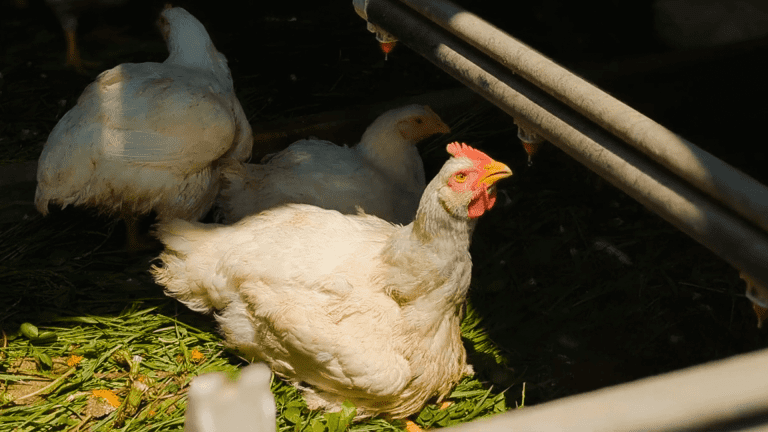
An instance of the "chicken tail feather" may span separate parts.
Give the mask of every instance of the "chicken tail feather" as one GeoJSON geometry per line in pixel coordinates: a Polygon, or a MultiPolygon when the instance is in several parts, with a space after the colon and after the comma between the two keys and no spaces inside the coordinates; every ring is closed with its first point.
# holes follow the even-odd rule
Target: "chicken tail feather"
{"type": "Polygon", "coordinates": [[[150,270],[156,282],[164,287],[168,295],[177,299],[194,311],[208,313],[215,309],[222,309],[227,305],[230,291],[227,279],[217,271],[217,254],[211,253],[216,244],[212,230],[220,225],[184,221],[179,218],[156,225],[155,236],[167,247],[159,257],[162,265],[154,265],[150,270]]]}

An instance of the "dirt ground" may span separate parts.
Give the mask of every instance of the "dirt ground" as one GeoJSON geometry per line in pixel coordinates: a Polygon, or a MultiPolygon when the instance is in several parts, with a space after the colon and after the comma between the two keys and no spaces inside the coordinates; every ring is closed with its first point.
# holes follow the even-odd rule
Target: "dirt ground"
{"type": "MultiPolygon", "coordinates": [[[[475,367],[490,385],[507,389],[511,407],[526,383],[528,405],[767,347],[768,331],[759,332],[736,270],[550,145],[542,151],[531,168],[527,166],[510,118],[494,109],[486,109],[455,136],[509,164],[517,174],[503,185],[498,207],[480,222],[472,247],[475,264],[472,300],[492,337],[506,355],[510,369],[475,367]]],[[[651,1],[598,1],[589,4],[548,0],[521,6],[509,15],[498,14],[495,1],[473,2],[471,9],[556,61],[588,79],[636,109],[766,184],[764,132],[768,95],[768,44],[755,42],[728,47],[673,52],[654,36],[651,1]]],[[[218,49],[228,57],[238,95],[251,124],[261,124],[460,86],[455,80],[401,45],[385,59],[349,2],[272,2],[241,11],[217,2],[179,2],[206,25],[218,49]]],[[[55,17],[42,1],[31,0],[23,10],[5,0],[0,11],[0,74],[0,165],[37,160],[48,133],[98,72],[124,62],[163,61],[167,49],[154,25],[161,2],[130,1],[123,7],[86,13],[81,19],[80,38],[84,58],[100,62],[89,77],[64,68],[64,39],[55,17]]],[[[24,216],[37,217],[30,206],[35,184],[2,184],[6,219],[0,219],[0,231],[8,230],[24,216]]],[[[111,235],[113,226],[92,215],[91,223],[77,222],[64,236],[73,239],[87,237],[94,231],[111,235]]],[[[445,144],[437,138],[423,147],[429,178],[447,155],[433,149],[445,144]]],[[[0,325],[9,326],[23,317],[0,306],[0,325]]],[[[56,251],[36,251],[36,258],[56,264],[56,251]]],[[[146,270],[146,256],[129,263],[138,274],[146,270]]],[[[106,247],[120,248],[119,227],[106,247]]],[[[66,307],[69,300],[54,296],[56,303],[47,306],[66,307]]],[[[8,296],[9,303],[28,300],[8,296]]]]}

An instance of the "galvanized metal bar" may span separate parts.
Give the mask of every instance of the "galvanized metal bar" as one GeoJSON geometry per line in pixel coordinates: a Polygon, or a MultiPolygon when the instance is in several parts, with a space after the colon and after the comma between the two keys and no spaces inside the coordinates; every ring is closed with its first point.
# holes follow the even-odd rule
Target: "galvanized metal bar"
{"type": "MultiPolygon", "coordinates": [[[[688,182],[734,210],[764,230],[768,232],[768,189],[752,178],[672,132],[522,43],[496,27],[448,0],[399,0],[405,4],[499,63],[537,86],[683,178],[688,182]]],[[[719,125],[723,127],[735,127],[732,125],[719,125]]]]}
{"type": "Polygon", "coordinates": [[[757,352],[743,355],[584,394],[569,397],[520,410],[513,410],[488,418],[444,429],[448,432],[495,432],[518,431],[553,432],[558,431],[581,432],[617,432],[640,431],[674,432],[691,431],[768,431],[768,349],[757,352]]]}
{"type": "MultiPolygon", "coordinates": [[[[540,128],[538,132],[545,138],[736,267],[750,274],[764,286],[768,286],[768,235],[703,194],[599,126],[456,37],[396,0],[368,0],[367,9],[368,19],[397,37],[405,44],[514,117],[520,117],[540,128]]],[[[757,301],[768,305],[768,297],[757,301]]]]}

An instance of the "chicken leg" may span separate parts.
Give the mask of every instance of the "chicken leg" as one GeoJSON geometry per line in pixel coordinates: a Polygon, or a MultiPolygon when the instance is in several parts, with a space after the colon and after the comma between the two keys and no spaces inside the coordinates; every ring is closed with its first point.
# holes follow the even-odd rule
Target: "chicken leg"
{"type": "Polygon", "coordinates": [[[140,227],[141,217],[127,212],[122,212],[121,216],[126,226],[126,248],[128,251],[137,252],[146,251],[160,248],[161,244],[157,240],[142,232],[140,227]]]}
{"type": "Polygon", "coordinates": [[[99,64],[96,62],[86,62],[81,58],[76,39],[76,33],[74,29],[65,29],[65,35],[67,44],[66,65],[74,68],[79,74],[87,74],[87,68],[93,68],[99,64]]]}

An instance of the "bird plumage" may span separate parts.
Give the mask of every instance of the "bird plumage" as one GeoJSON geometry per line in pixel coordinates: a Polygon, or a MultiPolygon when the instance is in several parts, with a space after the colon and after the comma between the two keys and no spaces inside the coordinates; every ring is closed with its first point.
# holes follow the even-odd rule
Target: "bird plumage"
{"type": "Polygon", "coordinates": [[[218,200],[222,223],[232,223],[246,216],[286,203],[301,203],[314,205],[348,214],[356,214],[358,209],[396,223],[408,223],[413,219],[425,184],[423,164],[415,145],[432,134],[450,132],[449,127],[427,106],[409,105],[383,113],[366,130],[358,144],[353,147],[338,146],[330,142],[316,139],[300,140],[274,156],[265,164],[227,164],[223,171],[225,185],[218,200]]]}
{"type": "Polygon", "coordinates": [[[355,403],[361,416],[385,413],[397,419],[415,413],[432,397],[444,398],[463,375],[470,372],[460,334],[461,311],[471,279],[471,259],[468,248],[477,217],[494,205],[494,182],[511,174],[507,167],[468,147],[451,144],[449,149],[454,155],[425,189],[414,222],[402,227],[369,215],[349,215],[304,204],[286,204],[246,218],[230,226],[201,224],[177,220],[158,224],[157,235],[167,248],[151,272],[168,293],[198,312],[214,312],[227,341],[249,358],[266,361],[278,373],[303,390],[309,407],[338,411],[345,398],[355,403]]]}
{"type": "Polygon", "coordinates": [[[161,17],[170,55],[164,63],[122,64],[103,73],[85,89],[75,106],[65,114],[50,134],[39,160],[35,203],[40,213],[47,214],[49,204],[94,206],[107,213],[142,214],[155,210],[160,218],[199,219],[211,208],[220,187],[220,163],[225,159],[244,160],[250,157],[252,145],[251,128],[234,93],[232,79],[224,56],[217,51],[202,24],[184,9],[173,8],[164,10],[161,17]]]}

